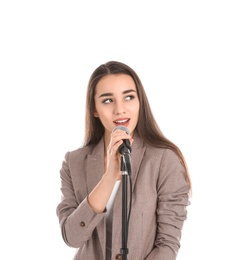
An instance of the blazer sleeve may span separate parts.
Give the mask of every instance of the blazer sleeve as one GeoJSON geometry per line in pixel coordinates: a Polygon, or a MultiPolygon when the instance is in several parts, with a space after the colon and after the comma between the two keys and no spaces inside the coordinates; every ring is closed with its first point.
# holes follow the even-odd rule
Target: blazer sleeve
{"type": "Polygon", "coordinates": [[[83,199],[79,204],[77,200],[74,192],[74,188],[72,182],[72,177],[70,172],[69,157],[70,151],[65,156],[65,160],[63,161],[61,171],[60,169],[61,185],[61,192],[62,194],[61,201],[58,205],[56,211],[59,221],[61,229],[63,239],[67,245],[73,247],[78,248],[82,246],[86,241],[90,239],[93,231],[98,224],[103,218],[105,213],[96,214],[91,208],[88,203],[87,197],[83,199]]]}
{"type": "Polygon", "coordinates": [[[178,157],[172,150],[166,149],[163,154],[160,166],[160,170],[157,187],[158,198],[157,205],[157,232],[154,247],[153,249],[146,259],[147,260],[175,260],[180,246],[181,233],[183,224],[187,217],[187,211],[186,207],[190,204],[189,199],[189,185],[186,177],[185,170],[178,157]]]}

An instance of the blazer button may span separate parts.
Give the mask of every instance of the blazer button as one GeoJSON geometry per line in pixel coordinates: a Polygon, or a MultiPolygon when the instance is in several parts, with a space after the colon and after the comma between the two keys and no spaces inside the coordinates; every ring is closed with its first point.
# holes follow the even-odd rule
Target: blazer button
{"type": "Polygon", "coordinates": [[[80,224],[81,227],[84,227],[85,226],[85,222],[81,221],[80,224]]]}
{"type": "Polygon", "coordinates": [[[117,254],[116,257],[117,260],[121,260],[122,258],[121,254],[117,254]]]}

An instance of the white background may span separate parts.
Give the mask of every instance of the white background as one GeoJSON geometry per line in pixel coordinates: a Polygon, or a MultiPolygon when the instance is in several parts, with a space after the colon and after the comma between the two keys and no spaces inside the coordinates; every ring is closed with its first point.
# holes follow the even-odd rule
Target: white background
{"type": "Polygon", "coordinates": [[[241,247],[242,217],[241,209],[242,141],[241,113],[242,61],[242,9],[239,1],[205,1],[104,1],[6,1],[0,1],[0,105],[1,123],[0,146],[1,150],[0,215],[1,237],[0,258],[6,260],[14,259],[37,260],[71,260],[75,252],[62,241],[57,217],[55,211],[60,198],[60,189],[59,171],[65,152],[79,147],[83,140],[85,97],[87,82],[92,71],[100,64],[110,60],[118,60],[126,63],[135,69],[144,84],[154,114],[164,134],[181,148],[187,160],[193,184],[193,194],[192,203],[188,210],[188,218],[184,225],[183,234],[178,260],[187,260],[242,259],[241,247]]]}

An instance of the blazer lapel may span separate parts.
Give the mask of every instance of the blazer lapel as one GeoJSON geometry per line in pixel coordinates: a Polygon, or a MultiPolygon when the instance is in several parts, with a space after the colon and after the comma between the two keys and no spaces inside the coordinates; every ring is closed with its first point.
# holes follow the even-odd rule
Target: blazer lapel
{"type": "Polygon", "coordinates": [[[134,135],[134,141],[132,146],[131,157],[131,168],[132,174],[131,172],[132,184],[133,184],[132,191],[134,188],[135,184],[139,169],[144,155],[144,153],[146,149],[142,140],[138,135],[134,135]]]}

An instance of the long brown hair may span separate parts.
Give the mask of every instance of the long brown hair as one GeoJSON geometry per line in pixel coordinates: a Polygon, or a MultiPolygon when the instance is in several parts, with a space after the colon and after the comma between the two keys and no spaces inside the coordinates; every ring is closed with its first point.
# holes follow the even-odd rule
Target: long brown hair
{"type": "Polygon", "coordinates": [[[164,136],[157,123],[154,117],[149,104],[144,88],[140,79],[136,72],[132,68],[125,64],[117,61],[110,61],[104,64],[103,64],[96,68],[90,77],[87,90],[86,101],[85,134],[84,145],[94,145],[98,143],[104,134],[104,127],[98,117],[94,117],[95,107],[95,103],[94,98],[97,84],[101,78],[107,75],[114,74],[124,74],[128,75],[132,77],[135,83],[140,104],[139,119],[135,130],[138,134],[144,141],[146,143],[152,146],[171,149],[173,151],[178,155],[182,163],[185,168],[187,175],[187,180],[191,188],[191,183],[186,163],[183,155],[179,148],[172,142],[164,136]]]}

